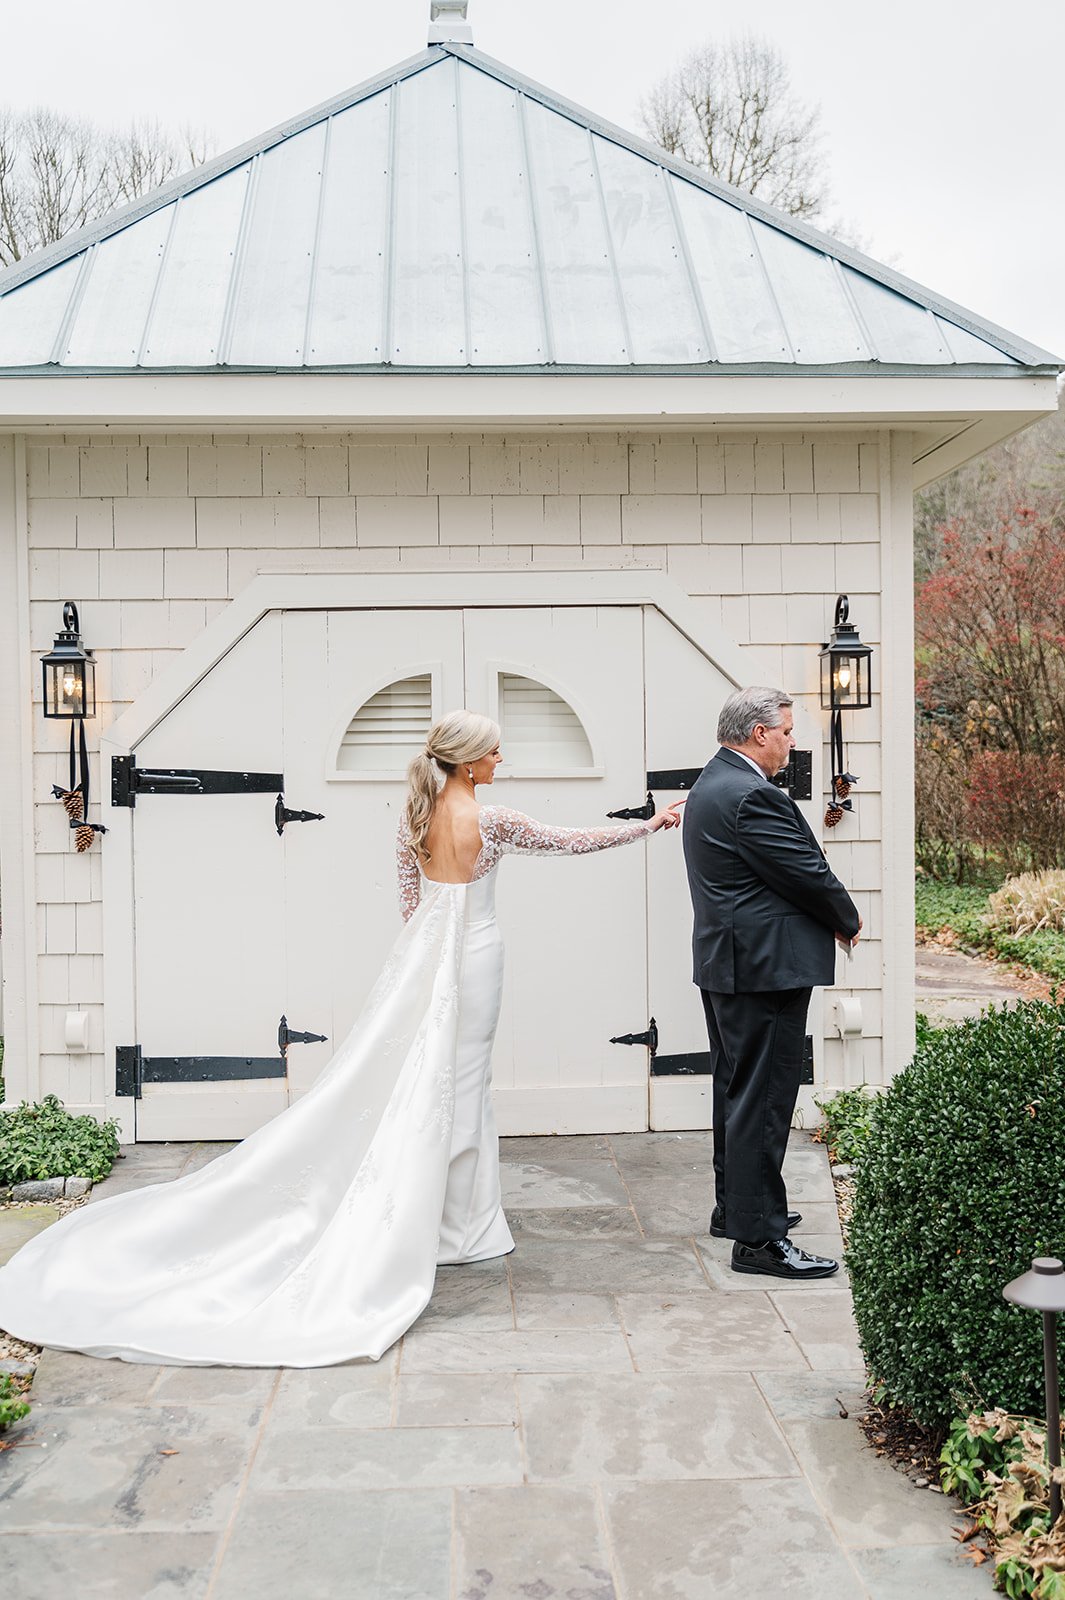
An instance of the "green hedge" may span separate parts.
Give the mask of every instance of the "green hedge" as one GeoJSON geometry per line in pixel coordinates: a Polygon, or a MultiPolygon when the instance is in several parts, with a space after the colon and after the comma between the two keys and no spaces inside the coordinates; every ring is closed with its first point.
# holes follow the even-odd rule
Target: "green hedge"
{"type": "Polygon", "coordinates": [[[1029,1002],[923,1035],[912,1063],[875,1102],[858,1169],[847,1262],[853,1283],[855,1312],[871,1378],[881,1383],[887,1400],[908,1407],[924,1424],[939,1425],[955,1413],[997,1405],[1013,1412],[1038,1414],[1042,1403],[1041,1327],[1039,1318],[1002,1301],[1002,1285],[1029,1267],[1033,1255],[1065,1255],[1065,1009],[1044,1002],[1029,1002]]]}
{"type": "Polygon", "coordinates": [[[78,1175],[96,1182],[107,1176],[118,1153],[117,1122],[113,1119],[101,1124],[91,1116],[69,1114],[57,1097],[49,1095],[39,1104],[24,1103],[0,1114],[0,1184],[9,1185],[26,1181],[78,1175]]]}

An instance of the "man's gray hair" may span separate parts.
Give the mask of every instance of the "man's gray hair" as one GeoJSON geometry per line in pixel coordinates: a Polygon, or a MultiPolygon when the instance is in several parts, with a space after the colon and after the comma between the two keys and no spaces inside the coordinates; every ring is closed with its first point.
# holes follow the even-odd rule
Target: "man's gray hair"
{"type": "Polygon", "coordinates": [[[720,713],[717,729],[717,741],[723,745],[743,745],[749,740],[755,726],[760,724],[772,728],[781,725],[783,710],[793,705],[793,699],[779,689],[755,686],[735,690],[725,701],[720,713]]]}

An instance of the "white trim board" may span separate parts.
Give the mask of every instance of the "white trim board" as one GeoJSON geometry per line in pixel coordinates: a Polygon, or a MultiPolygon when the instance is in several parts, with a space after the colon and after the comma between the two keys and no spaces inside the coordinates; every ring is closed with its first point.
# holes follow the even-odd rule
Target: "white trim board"
{"type": "Polygon", "coordinates": [[[480,425],[640,427],[656,429],[669,423],[706,427],[722,422],[804,421],[814,427],[848,420],[907,427],[950,419],[962,427],[1001,417],[1003,434],[1057,408],[1055,376],[884,376],[555,374],[280,374],[222,373],[207,374],[62,376],[27,376],[0,378],[0,427],[16,430],[53,425],[192,426],[380,428],[426,428],[449,432],[480,425]]]}

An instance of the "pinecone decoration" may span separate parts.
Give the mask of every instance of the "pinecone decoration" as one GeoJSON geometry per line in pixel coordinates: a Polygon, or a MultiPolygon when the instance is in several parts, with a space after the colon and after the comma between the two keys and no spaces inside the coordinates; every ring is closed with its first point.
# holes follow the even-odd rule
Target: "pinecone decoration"
{"type": "Polygon", "coordinates": [[[841,801],[847,799],[851,791],[852,784],[845,775],[836,775],[833,780],[833,787],[836,798],[841,801]]]}
{"type": "Polygon", "coordinates": [[[75,843],[76,853],[83,853],[91,848],[95,833],[93,826],[88,824],[83,824],[75,829],[75,843]]]}
{"type": "Polygon", "coordinates": [[[826,827],[833,828],[840,822],[844,814],[843,807],[833,802],[827,806],[824,821],[826,827]]]}
{"type": "Polygon", "coordinates": [[[83,818],[83,795],[80,789],[65,791],[53,785],[53,793],[56,798],[60,799],[69,818],[76,822],[81,822],[83,818]]]}

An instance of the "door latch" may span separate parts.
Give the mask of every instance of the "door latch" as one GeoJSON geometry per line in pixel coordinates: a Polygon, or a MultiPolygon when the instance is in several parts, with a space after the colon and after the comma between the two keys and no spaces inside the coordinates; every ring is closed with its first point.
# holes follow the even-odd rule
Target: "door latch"
{"type": "Polygon", "coordinates": [[[611,1044],[634,1045],[640,1045],[649,1049],[653,1058],[657,1051],[659,1038],[656,1020],[652,1016],[646,1031],[638,1033],[631,1033],[610,1038],[611,1044]]]}
{"type": "Polygon", "coordinates": [[[327,1042],[327,1036],[314,1033],[293,1030],[288,1027],[286,1015],[281,1015],[278,1031],[278,1045],[282,1060],[286,1058],[288,1046],[295,1043],[327,1042]]]}
{"type": "Polygon", "coordinates": [[[286,807],[284,803],[283,794],[278,793],[274,810],[274,820],[278,836],[282,836],[286,825],[293,822],[308,822],[314,820],[324,820],[324,814],[303,810],[296,810],[286,807]]]}
{"type": "Polygon", "coordinates": [[[655,804],[653,795],[649,790],[645,803],[639,807],[618,809],[607,813],[608,818],[622,820],[649,820],[655,815],[655,804]]]}

